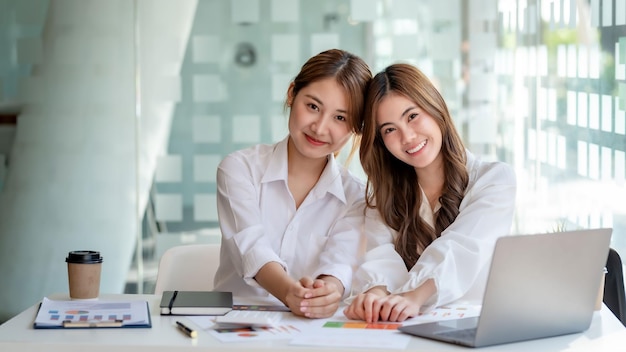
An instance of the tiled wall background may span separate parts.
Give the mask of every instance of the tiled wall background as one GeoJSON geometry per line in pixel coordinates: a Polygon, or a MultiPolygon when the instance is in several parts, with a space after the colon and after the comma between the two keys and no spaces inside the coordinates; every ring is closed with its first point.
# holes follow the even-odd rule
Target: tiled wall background
{"type": "Polygon", "coordinates": [[[221,159],[230,152],[259,143],[273,143],[286,137],[288,113],[283,109],[288,85],[307,58],[323,50],[338,47],[348,50],[370,61],[372,23],[382,11],[381,3],[374,1],[305,1],[283,0],[261,1],[199,1],[180,77],[172,83],[180,89],[172,91],[172,98],[178,101],[166,155],[159,157],[156,170],[154,200],[156,220],[170,232],[188,231],[217,226],[215,183],[216,168],[221,159]]]}

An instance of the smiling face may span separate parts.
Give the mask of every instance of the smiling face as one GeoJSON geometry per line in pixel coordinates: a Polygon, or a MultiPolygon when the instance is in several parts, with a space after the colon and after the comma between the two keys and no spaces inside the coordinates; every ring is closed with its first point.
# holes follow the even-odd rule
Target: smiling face
{"type": "Polygon", "coordinates": [[[299,155],[306,158],[315,159],[325,158],[330,154],[341,149],[352,136],[351,125],[348,120],[348,101],[346,93],[334,78],[326,78],[309,84],[301,89],[296,96],[292,96],[293,86],[289,90],[290,113],[289,118],[290,152],[294,151],[299,155]]]}
{"type": "Polygon", "coordinates": [[[443,161],[441,153],[442,143],[442,132],[435,119],[406,97],[392,92],[385,96],[380,102],[376,111],[376,123],[379,132],[388,151],[398,159],[415,168],[418,173],[422,170],[441,168],[443,161]]]}

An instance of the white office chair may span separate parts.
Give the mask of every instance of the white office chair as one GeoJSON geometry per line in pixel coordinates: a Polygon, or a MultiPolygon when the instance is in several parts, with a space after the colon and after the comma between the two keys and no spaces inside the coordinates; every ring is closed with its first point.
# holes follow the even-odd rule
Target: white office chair
{"type": "Polygon", "coordinates": [[[172,247],[165,251],[160,259],[155,287],[155,294],[160,295],[163,291],[173,290],[208,291],[213,290],[213,282],[215,274],[219,264],[220,252],[220,244],[192,244],[172,247]]]}

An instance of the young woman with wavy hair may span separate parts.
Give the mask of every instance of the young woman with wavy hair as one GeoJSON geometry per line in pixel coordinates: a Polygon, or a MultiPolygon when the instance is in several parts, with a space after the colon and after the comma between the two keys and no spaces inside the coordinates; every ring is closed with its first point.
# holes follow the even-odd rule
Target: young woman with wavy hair
{"type": "Polygon", "coordinates": [[[464,297],[481,296],[496,239],[509,233],[513,218],[516,190],[516,178],[510,166],[501,162],[481,161],[465,148],[454,124],[444,100],[432,82],[416,67],[406,64],[392,64],[373,78],[367,93],[360,153],[361,162],[368,179],[366,198],[368,217],[368,249],[364,261],[356,273],[354,288],[357,293],[344,313],[349,318],[369,321],[402,321],[419,313],[420,309],[426,309],[448,303],[464,297]]]}

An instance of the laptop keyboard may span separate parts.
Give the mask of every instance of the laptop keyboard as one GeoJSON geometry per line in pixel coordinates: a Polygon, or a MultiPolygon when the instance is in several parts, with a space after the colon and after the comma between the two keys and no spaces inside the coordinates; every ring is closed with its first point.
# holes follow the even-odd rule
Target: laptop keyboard
{"type": "Polygon", "coordinates": [[[445,337],[451,337],[464,340],[470,340],[474,338],[476,334],[477,328],[468,328],[470,329],[452,330],[448,331],[440,332],[435,335],[437,335],[445,337]]]}

